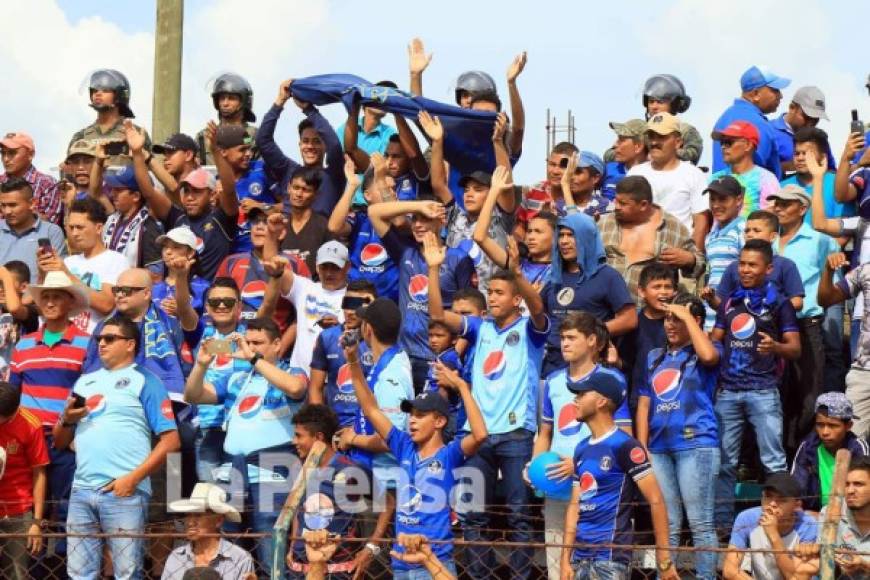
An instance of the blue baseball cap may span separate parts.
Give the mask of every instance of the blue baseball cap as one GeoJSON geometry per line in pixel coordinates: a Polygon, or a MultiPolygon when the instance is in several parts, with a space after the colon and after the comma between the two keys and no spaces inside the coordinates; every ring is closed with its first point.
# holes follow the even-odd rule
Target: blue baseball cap
{"type": "Polygon", "coordinates": [[[596,369],[585,378],[579,382],[568,381],[567,386],[572,393],[579,394],[590,391],[594,391],[611,400],[618,408],[622,403],[626,396],[626,392],[625,385],[621,382],[611,373],[596,369]]]}
{"type": "Polygon", "coordinates": [[[126,166],[116,167],[108,169],[104,179],[105,185],[111,188],[127,189],[138,192],[140,189],[136,180],[133,166],[126,166]]]}
{"type": "Polygon", "coordinates": [[[766,86],[774,89],[781,90],[785,88],[790,84],[791,80],[777,75],[770,71],[765,67],[752,66],[744,72],[740,79],[741,87],[744,92],[754,90],[766,86]]]}
{"type": "Polygon", "coordinates": [[[605,166],[603,160],[595,153],[588,151],[580,151],[577,160],[577,168],[590,168],[595,169],[598,173],[603,175],[605,171],[605,166]]]}

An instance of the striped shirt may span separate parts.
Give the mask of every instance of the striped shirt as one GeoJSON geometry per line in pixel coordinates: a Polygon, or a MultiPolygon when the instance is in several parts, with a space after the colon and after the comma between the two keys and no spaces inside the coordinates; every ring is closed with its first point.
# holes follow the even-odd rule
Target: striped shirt
{"type": "MultiPolygon", "coordinates": [[[[705,245],[708,268],[708,276],[707,285],[713,289],[717,288],[727,267],[738,258],[744,242],[745,219],[741,217],[737,217],[723,227],[716,221],[705,239],[705,245]]],[[[712,329],[716,315],[716,310],[707,306],[705,322],[705,329],[712,329]]]]}
{"type": "MultiPolygon", "coordinates": [[[[58,189],[56,180],[52,177],[38,171],[31,165],[22,177],[31,185],[33,192],[33,198],[35,202],[35,210],[41,217],[57,225],[61,224],[63,213],[61,193],[58,189]]],[[[0,184],[6,181],[11,177],[5,173],[0,175],[0,184]]]]}
{"type": "Polygon", "coordinates": [[[43,342],[44,327],[34,333],[28,334],[21,339],[12,354],[10,382],[22,390],[21,406],[36,415],[44,426],[53,426],[58,420],[75,382],[81,375],[90,335],[70,324],[58,343],[50,347],[43,342]]]}

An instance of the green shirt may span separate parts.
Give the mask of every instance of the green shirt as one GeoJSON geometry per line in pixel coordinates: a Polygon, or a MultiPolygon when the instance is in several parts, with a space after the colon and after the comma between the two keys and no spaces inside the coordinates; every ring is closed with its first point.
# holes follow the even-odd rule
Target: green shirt
{"type": "Polygon", "coordinates": [[[57,332],[53,332],[46,329],[43,334],[43,341],[47,346],[52,347],[60,341],[65,331],[57,332]]]}
{"type": "Polygon", "coordinates": [[[829,497],[833,481],[833,477],[835,466],[835,456],[830,453],[824,446],[820,444],[817,449],[819,477],[820,481],[821,497],[821,505],[826,507],[829,497]]]}

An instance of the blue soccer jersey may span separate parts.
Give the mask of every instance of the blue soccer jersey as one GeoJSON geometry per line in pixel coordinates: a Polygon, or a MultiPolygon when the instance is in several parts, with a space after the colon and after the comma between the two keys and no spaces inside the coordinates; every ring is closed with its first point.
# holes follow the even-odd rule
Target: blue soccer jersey
{"type": "Polygon", "coordinates": [[[472,370],[472,394],[483,416],[489,434],[507,433],[522,428],[535,432],[538,385],[540,379],[543,351],[550,325],[548,318],[546,329],[537,330],[529,317],[519,317],[505,328],[498,328],[493,319],[463,316],[460,335],[475,344],[475,355],[472,370]]]}
{"type": "MultiPolygon", "coordinates": [[[[344,325],[337,325],[324,330],[317,338],[311,363],[311,368],[327,373],[323,396],[324,403],[328,406],[337,414],[340,425],[344,427],[352,425],[359,411],[359,405],[351,380],[350,367],[347,363],[343,350],[340,345],[339,340],[345,330],[344,325]]],[[[372,365],[372,354],[370,349],[364,341],[359,342],[359,359],[365,375],[370,372],[372,365]]]]}
{"type": "MultiPolygon", "coordinates": [[[[461,426],[465,424],[467,419],[461,397],[455,392],[450,392],[448,398],[450,405],[452,424],[461,426]]],[[[452,347],[436,355],[436,362],[440,362],[450,369],[458,371],[461,376],[463,365],[461,359],[455,349],[452,347]]],[[[430,392],[439,392],[439,387],[435,375],[435,364],[430,364],[426,380],[423,390],[430,392]]]]}
{"type": "Polygon", "coordinates": [[[780,358],[773,354],[762,354],[757,351],[761,333],[765,333],[778,342],[786,332],[799,332],[795,311],[790,302],[777,295],[775,299],[757,311],[752,310],[745,299],[730,298],[722,303],[719,308],[714,328],[724,330],[722,363],[720,364],[719,387],[724,389],[737,391],[775,389],[779,387],[781,372],[780,358]]]}
{"type": "Polygon", "coordinates": [[[349,274],[349,280],[365,279],[373,283],[377,290],[378,296],[389,298],[394,301],[399,301],[399,270],[396,264],[387,251],[381,239],[375,231],[367,215],[363,212],[358,212],[349,216],[348,221],[351,226],[349,259],[351,263],[349,274]]]}
{"type": "MultiPolygon", "coordinates": [[[[575,473],[574,486],[580,488],[579,511],[575,542],[579,544],[602,544],[629,545],[633,543],[632,525],[633,501],[637,494],[636,482],[653,473],[647,453],[639,442],[615,427],[608,434],[599,439],[586,439],[578,445],[574,455],[575,473]]],[[[628,563],[631,556],[631,550],[609,548],[578,548],[574,550],[573,561],[590,558],[595,560],[628,563]]]]}
{"type": "MultiPolygon", "coordinates": [[[[714,410],[714,397],[718,376],[718,366],[709,367],[700,364],[693,347],[689,345],[678,350],[667,352],[661,348],[654,349],[648,353],[646,380],[640,385],[639,396],[650,398],[648,421],[649,425],[649,436],[648,449],[655,453],[675,452],[701,447],[718,447],[719,443],[717,421],[714,410]]],[[[715,345],[721,356],[722,346],[717,341],[715,345]]]]}
{"type": "MultiPolygon", "coordinates": [[[[152,452],[152,435],[175,430],[176,424],[171,403],[166,388],[152,372],[136,363],[126,367],[114,370],[101,369],[81,376],[74,385],[73,392],[85,398],[88,414],[77,424],[75,432],[76,466],[73,483],[74,488],[99,489],[118,477],[125,476],[140,466],[152,452]]],[[[151,494],[150,478],[146,477],[137,486],[137,490],[151,494]]]]}
{"type": "MultiPolygon", "coordinates": [[[[395,534],[421,534],[430,540],[445,541],[453,539],[450,518],[450,498],[456,483],[455,469],[462,466],[466,459],[461,448],[461,442],[457,439],[442,447],[434,454],[425,458],[420,457],[410,435],[393,427],[386,440],[401,469],[408,485],[397,485],[397,503],[395,521],[395,534]]],[[[451,543],[432,543],[431,548],[438,560],[449,561],[452,557],[453,547],[451,543]]],[[[393,570],[407,570],[420,567],[392,559],[393,570]]],[[[402,550],[395,544],[393,549],[402,550]]]]}
{"type": "MultiPolygon", "coordinates": [[[[627,391],[627,385],[623,374],[615,369],[596,365],[587,374],[575,381],[568,378],[568,369],[561,369],[551,374],[545,381],[542,410],[542,422],[553,426],[553,432],[550,449],[563,457],[573,457],[576,446],[590,435],[588,427],[577,419],[574,401],[577,395],[569,390],[569,382],[573,385],[578,385],[593,379],[597,373],[605,373],[616,377],[627,391]]],[[[628,404],[628,396],[614,414],[614,419],[618,427],[632,427],[632,422],[628,404]]]]}
{"type": "MultiPolygon", "coordinates": [[[[270,205],[276,202],[271,190],[271,183],[265,170],[265,163],[261,160],[252,161],[247,172],[236,181],[236,193],[239,201],[246,199],[251,199],[257,202],[270,205]]],[[[246,215],[242,212],[240,207],[238,218],[238,233],[232,245],[231,253],[251,252],[252,248],[250,233],[251,227],[246,215]]]]}
{"type": "MultiPolygon", "coordinates": [[[[429,289],[428,266],[416,242],[401,235],[392,227],[383,239],[384,245],[392,258],[399,266],[399,306],[403,314],[403,322],[398,344],[409,356],[433,361],[434,357],[428,343],[429,301],[429,289]]],[[[453,294],[460,289],[470,287],[472,278],[475,271],[472,261],[467,254],[456,248],[448,248],[439,273],[439,282],[444,308],[449,309],[452,304],[453,294]]]]}

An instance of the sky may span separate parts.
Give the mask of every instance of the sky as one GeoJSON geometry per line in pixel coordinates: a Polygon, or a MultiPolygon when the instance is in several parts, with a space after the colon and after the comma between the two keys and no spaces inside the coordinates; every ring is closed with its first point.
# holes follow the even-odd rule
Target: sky
{"type": "MultiPolygon", "coordinates": [[[[549,108],[562,124],[572,110],[577,128],[575,144],[601,154],[615,139],[607,123],[642,116],[641,93],[645,78],[655,73],[672,73],[682,79],[693,102],[683,117],[706,137],[702,165],[709,164],[710,131],[717,117],[739,94],[739,76],[750,65],[763,65],[794,81],[784,92],[782,113],[797,87],[816,84],[825,92],[830,122],[822,122],[839,157],[853,107],[859,110],[862,119],[870,121],[870,101],[864,85],[870,68],[857,57],[854,23],[870,20],[870,2],[827,3],[821,0],[732,0],[728,2],[673,0],[645,3],[622,0],[596,4],[564,0],[481,2],[442,0],[436,10],[410,9],[411,3],[388,0],[366,5],[345,0],[187,0],[185,8],[181,130],[193,135],[214,115],[207,85],[217,74],[230,70],[244,75],[254,87],[254,110],[261,119],[276,95],[279,81],[316,74],[347,72],[375,81],[390,78],[407,89],[407,43],[417,35],[434,57],[424,76],[424,95],[441,101],[452,102],[453,82],[463,70],[486,70],[495,78],[506,103],[506,69],[516,54],[527,50],[528,64],[518,83],[526,108],[526,133],[523,156],[514,171],[517,183],[530,183],[543,178],[546,154],[545,111],[549,108]]],[[[0,44],[0,68],[5,74],[5,105],[0,112],[0,131],[29,131],[37,143],[37,167],[47,172],[62,159],[71,133],[93,121],[94,113],[87,105],[86,77],[96,68],[118,68],[132,83],[132,107],[138,123],[151,130],[155,1],[120,2],[105,0],[0,0],[5,18],[4,42],[0,44]]],[[[291,106],[284,112],[277,134],[278,143],[291,155],[299,153],[294,129],[300,113],[291,106]]],[[[335,126],[347,117],[340,105],[331,105],[322,111],[335,126]]]]}

